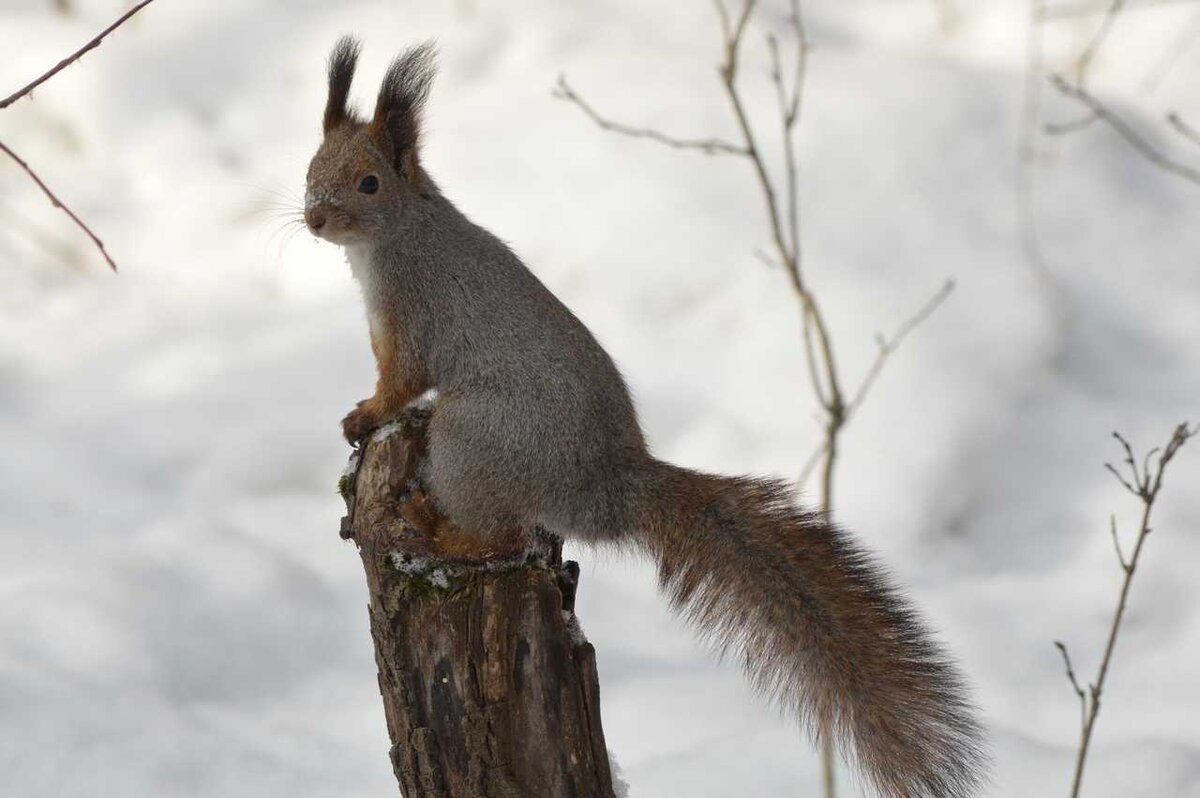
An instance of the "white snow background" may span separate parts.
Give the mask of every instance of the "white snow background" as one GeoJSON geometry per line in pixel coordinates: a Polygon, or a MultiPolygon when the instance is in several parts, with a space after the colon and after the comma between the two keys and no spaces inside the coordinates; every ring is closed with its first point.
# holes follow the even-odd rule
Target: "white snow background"
{"type": "MultiPolygon", "coordinates": [[[[820,437],[800,355],[797,312],[784,280],[752,255],[768,242],[759,191],[745,162],[673,151],[604,133],[550,93],[559,72],[610,115],[686,135],[736,135],[715,74],[720,33],[706,1],[326,2],[292,0],[159,0],[73,67],[0,116],[0,134],[99,232],[123,270],[113,277],[88,243],[10,162],[0,162],[0,795],[13,798],[394,795],[357,554],[338,537],[341,416],[374,385],[362,301],[337,248],[279,230],[275,192],[301,193],[306,162],[318,142],[326,54],[339,33],[358,32],[366,46],[354,95],[367,106],[387,62],[401,47],[435,36],[442,65],[429,109],[424,161],[452,199],[500,236],[589,324],[626,372],[657,453],[676,462],[713,470],[795,475],[820,437]]],[[[839,518],[886,561],[969,675],[996,747],[992,796],[1065,796],[1077,739],[1078,707],[1051,641],[1066,640],[1084,677],[1094,672],[1121,579],[1106,527],[1113,511],[1129,540],[1138,507],[1100,466],[1120,456],[1108,432],[1121,429],[1142,449],[1163,443],[1175,422],[1200,419],[1200,188],[1156,171],[1101,124],[1066,138],[1040,137],[1036,208],[1048,268],[1039,272],[1022,253],[1014,198],[1028,7],[1006,0],[960,2],[958,26],[942,32],[928,0],[806,1],[813,46],[800,139],[806,273],[823,298],[849,382],[871,363],[874,333],[892,330],[950,276],[958,290],[893,359],[847,437],[836,497],[839,518]]],[[[598,651],[606,735],[636,798],[816,795],[816,756],[790,723],[751,693],[733,664],[715,664],[657,594],[649,564],[571,548],[584,567],[578,613],[598,651]]],[[[1189,444],[1171,467],[1110,676],[1084,789],[1087,796],[1200,796],[1200,442],[1189,444]]],[[[1092,87],[1172,156],[1200,164],[1200,153],[1161,124],[1168,109],[1200,122],[1200,46],[1147,98],[1138,83],[1194,12],[1179,4],[1126,11],[1094,67],[1092,87]]],[[[0,94],[14,90],[89,38],[128,4],[79,0],[65,17],[47,0],[0,1],[0,94]]],[[[751,27],[743,79],[768,147],[778,141],[761,36],[785,31],[784,3],[769,2],[751,27]]],[[[1061,69],[1094,30],[1097,17],[1053,25],[1048,65],[1061,69]]],[[[1077,118],[1080,109],[1045,89],[1044,122],[1077,118]]]]}

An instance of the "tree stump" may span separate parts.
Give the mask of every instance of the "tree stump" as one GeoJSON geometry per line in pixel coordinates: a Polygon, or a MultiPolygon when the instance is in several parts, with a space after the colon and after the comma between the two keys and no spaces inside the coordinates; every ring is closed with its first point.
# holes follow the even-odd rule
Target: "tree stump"
{"type": "Polygon", "coordinates": [[[369,615],[390,742],[390,759],[403,796],[415,798],[614,798],[612,776],[600,718],[599,690],[594,648],[585,640],[573,612],[578,564],[561,562],[561,543],[542,530],[516,530],[486,539],[455,527],[438,514],[433,500],[414,479],[423,450],[423,431],[406,422],[382,428],[352,456],[340,486],[349,511],[342,523],[342,536],[356,542],[364,565],[370,596],[369,615]]]}

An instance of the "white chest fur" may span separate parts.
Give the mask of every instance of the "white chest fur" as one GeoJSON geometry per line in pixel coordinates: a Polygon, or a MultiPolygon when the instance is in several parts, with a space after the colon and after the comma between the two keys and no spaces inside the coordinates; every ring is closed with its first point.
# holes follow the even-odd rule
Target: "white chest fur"
{"type": "Polygon", "coordinates": [[[371,265],[372,252],[370,248],[359,245],[351,245],[344,248],[346,257],[352,273],[360,286],[367,312],[367,316],[372,335],[380,334],[382,328],[381,321],[380,298],[378,294],[375,273],[371,265]]]}

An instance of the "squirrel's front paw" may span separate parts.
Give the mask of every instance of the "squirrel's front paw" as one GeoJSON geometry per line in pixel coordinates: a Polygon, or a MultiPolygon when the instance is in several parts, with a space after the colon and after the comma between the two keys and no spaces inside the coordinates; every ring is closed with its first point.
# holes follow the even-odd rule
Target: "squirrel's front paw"
{"type": "Polygon", "coordinates": [[[380,426],[383,422],[370,399],[359,402],[355,409],[346,415],[342,422],[343,434],[346,440],[353,446],[360,444],[369,434],[380,426]]]}

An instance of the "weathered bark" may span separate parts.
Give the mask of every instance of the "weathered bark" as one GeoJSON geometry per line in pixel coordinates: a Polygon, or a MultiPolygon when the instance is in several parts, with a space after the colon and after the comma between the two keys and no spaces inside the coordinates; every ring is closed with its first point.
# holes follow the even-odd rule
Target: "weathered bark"
{"type": "Polygon", "coordinates": [[[594,649],[583,637],[573,612],[578,569],[574,562],[561,563],[561,545],[544,532],[515,530],[486,540],[456,528],[438,515],[429,496],[412,479],[422,447],[418,432],[405,429],[399,434],[380,433],[353,458],[341,488],[349,509],[341,533],[358,544],[370,593],[370,620],[395,774],[405,798],[613,798],[612,778],[600,718],[599,693],[594,649]]]}

